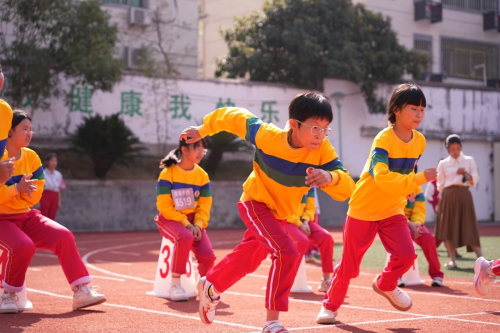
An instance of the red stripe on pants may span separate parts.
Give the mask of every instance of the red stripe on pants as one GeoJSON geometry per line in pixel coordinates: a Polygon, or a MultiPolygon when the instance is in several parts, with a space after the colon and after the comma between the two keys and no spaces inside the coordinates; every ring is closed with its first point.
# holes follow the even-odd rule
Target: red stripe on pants
{"type": "MultiPolygon", "coordinates": [[[[170,240],[174,245],[172,256],[172,272],[179,274],[186,274],[186,266],[191,250],[193,251],[198,262],[198,270],[201,277],[205,276],[208,271],[213,267],[216,258],[209,238],[205,230],[202,230],[202,236],[200,241],[194,241],[194,238],[191,232],[179,222],[165,219],[165,218],[159,214],[155,220],[162,236],[170,240]]],[[[192,223],[194,218],[194,214],[188,214],[188,220],[192,223]]]]}
{"type": "Polygon", "coordinates": [[[295,278],[297,263],[302,257],[295,246],[294,242],[285,230],[285,220],[277,220],[265,204],[255,201],[238,202],[239,213],[248,229],[245,233],[241,244],[239,245],[219,263],[207,273],[207,280],[211,282],[219,292],[223,292],[233,285],[246,275],[255,271],[266,257],[271,254],[272,263],[267,284],[265,303],[267,309],[279,311],[288,311],[288,297],[295,278]]]}
{"type": "Polygon", "coordinates": [[[67,280],[71,284],[78,280],[88,282],[92,281],[89,274],[78,252],[72,232],[56,222],[44,216],[37,210],[32,210],[28,213],[20,214],[0,214],[0,243],[9,249],[8,266],[4,270],[4,281],[10,286],[17,288],[22,287],[25,281],[25,274],[36,249],[40,249],[52,251],[58,258],[67,280]]]}
{"type": "Polygon", "coordinates": [[[56,218],[58,208],[59,200],[59,194],[58,192],[50,191],[44,191],[41,198],[40,203],[40,208],[41,214],[47,217],[52,220],[55,220],[56,218]]]}
{"type": "Polygon", "coordinates": [[[435,244],[435,239],[433,235],[429,231],[424,224],[422,227],[422,234],[418,239],[413,239],[415,243],[419,245],[422,249],[427,260],[429,264],[429,274],[432,278],[439,277],[443,278],[445,276],[441,270],[440,262],[438,258],[437,251],[435,244]]]}
{"type": "Polygon", "coordinates": [[[364,255],[373,242],[377,233],[378,233],[383,245],[388,253],[390,253],[390,259],[387,265],[384,269],[378,283],[379,288],[384,291],[389,291],[394,290],[397,286],[397,279],[405,273],[413,264],[417,256],[412,242],[411,233],[408,227],[407,220],[404,215],[397,215],[380,221],[365,221],[352,218],[348,216],[344,222],[343,243],[343,250],[342,255],[334,270],[334,274],[329,288],[323,300],[323,304],[326,309],[333,311],[337,311],[343,303],[350,283],[350,279],[354,278],[358,276],[361,262],[364,255]]]}
{"type": "Polygon", "coordinates": [[[492,273],[497,276],[500,276],[500,259],[499,259],[495,261],[492,266],[492,273]]]}

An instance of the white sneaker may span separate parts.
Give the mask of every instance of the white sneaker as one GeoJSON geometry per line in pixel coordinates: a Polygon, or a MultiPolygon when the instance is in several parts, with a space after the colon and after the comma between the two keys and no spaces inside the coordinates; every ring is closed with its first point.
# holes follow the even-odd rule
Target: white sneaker
{"type": "Polygon", "coordinates": [[[326,292],[328,289],[330,285],[331,279],[328,279],[322,278],[319,286],[318,287],[318,292],[326,292]]]}
{"type": "Polygon", "coordinates": [[[18,312],[18,308],[16,303],[17,297],[16,293],[12,293],[5,291],[4,292],[2,296],[1,294],[0,301],[0,314],[17,314],[18,312]]]}
{"type": "Polygon", "coordinates": [[[321,309],[317,317],[316,322],[319,324],[335,324],[336,320],[336,316],[338,313],[338,311],[333,312],[333,311],[325,309],[323,305],[322,305],[321,309]]]}
{"type": "Polygon", "coordinates": [[[431,286],[434,287],[444,287],[444,285],[443,278],[439,277],[436,277],[432,279],[432,283],[431,286]]]}
{"type": "Polygon", "coordinates": [[[401,311],[405,311],[409,310],[412,306],[412,301],[410,297],[403,291],[397,287],[394,290],[386,292],[382,291],[378,286],[377,283],[381,275],[379,274],[374,280],[372,284],[373,290],[387,299],[391,304],[395,308],[401,311]]]}
{"type": "Polygon", "coordinates": [[[273,323],[263,328],[262,333],[288,333],[290,332],[286,329],[284,327],[281,323],[278,322],[274,323],[273,323]]]}
{"type": "Polygon", "coordinates": [[[169,294],[165,297],[168,299],[172,301],[178,302],[179,301],[188,301],[188,297],[185,291],[181,285],[177,283],[172,283],[167,293],[169,294]]]}
{"type": "Polygon", "coordinates": [[[403,288],[405,287],[405,283],[403,282],[402,278],[398,278],[398,286],[399,288],[403,288]]]}
{"type": "Polygon", "coordinates": [[[200,298],[199,305],[199,314],[202,322],[206,324],[210,324],[214,321],[215,317],[215,313],[216,307],[220,300],[220,296],[216,299],[212,298],[211,292],[212,293],[211,289],[214,286],[206,280],[206,277],[202,277],[198,282],[198,293],[200,298]]]}
{"type": "Polygon", "coordinates": [[[493,262],[487,260],[481,256],[476,261],[474,267],[474,287],[477,293],[484,296],[488,293],[490,285],[496,278],[496,276],[492,274],[487,272],[487,271],[493,262]]]}
{"type": "Polygon", "coordinates": [[[73,310],[81,309],[84,308],[100,304],[105,302],[106,298],[103,294],[99,294],[96,290],[100,287],[96,286],[89,287],[85,285],[79,285],[77,290],[75,291],[73,299],[73,310]]]}

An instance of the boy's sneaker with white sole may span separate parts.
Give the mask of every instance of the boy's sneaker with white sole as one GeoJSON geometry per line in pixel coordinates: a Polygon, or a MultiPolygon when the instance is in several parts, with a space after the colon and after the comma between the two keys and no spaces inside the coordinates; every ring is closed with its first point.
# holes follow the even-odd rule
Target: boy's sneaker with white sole
{"type": "Polygon", "coordinates": [[[487,260],[481,256],[476,261],[474,267],[474,288],[478,294],[484,296],[488,294],[489,288],[491,283],[495,281],[496,276],[488,272],[489,268],[491,267],[493,262],[487,260]]]}
{"type": "Polygon", "coordinates": [[[0,296],[0,314],[17,314],[18,312],[18,308],[16,303],[17,297],[17,295],[13,292],[11,293],[7,291],[3,291],[5,292],[0,296]]]}
{"type": "Polygon", "coordinates": [[[200,298],[199,305],[199,313],[201,321],[206,324],[210,324],[214,321],[215,317],[215,313],[216,307],[220,300],[220,296],[214,299],[211,289],[214,286],[206,280],[206,277],[202,277],[198,282],[197,289],[198,287],[198,293],[200,298]]]}
{"type": "Polygon", "coordinates": [[[436,277],[432,279],[432,281],[431,286],[434,287],[444,287],[444,285],[443,278],[439,277],[436,277]]]}
{"type": "Polygon", "coordinates": [[[318,292],[326,292],[328,289],[330,285],[331,279],[328,279],[322,278],[318,287],[318,292]]]}
{"type": "Polygon", "coordinates": [[[171,285],[167,293],[168,293],[166,297],[168,299],[172,301],[178,302],[183,301],[188,301],[188,297],[185,291],[181,285],[177,283],[171,283],[171,285]]]}
{"type": "Polygon", "coordinates": [[[336,320],[336,316],[338,313],[338,311],[333,312],[333,311],[324,308],[323,304],[317,317],[316,322],[319,324],[335,324],[336,320]]]}
{"type": "Polygon", "coordinates": [[[372,284],[373,290],[379,294],[384,297],[390,302],[393,307],[401,311],[405,311],[409,310],[412,306],[412,301],[410,297],[403,291],[399,288],[397,286],[394,290],[385,292],[379,288],[377,283],[381,275],[381,274],[377,275],[372,284]]]}
{"type": "Polygon", "coordinates": [[[289,332],[281,323],[277,322],[275,322],[263,328],[262,333],[289,333],[289,332]]]}
{"type": "Polygon", "coordinates": [[[73,299],[73,310],[76,310],[96,305],[106,302],[106,297],[102,294],[101,294],[96,291],[100,287],[96,286],[89,287],[85,285],[79,285],[75,291],[73,299]]]}
{"type": "Polygon", "coordinates": [[[403,282],[402,278],[398,278],[398,286],[399,288],[403,288],[405,287],[405,283],[403,282]]]}

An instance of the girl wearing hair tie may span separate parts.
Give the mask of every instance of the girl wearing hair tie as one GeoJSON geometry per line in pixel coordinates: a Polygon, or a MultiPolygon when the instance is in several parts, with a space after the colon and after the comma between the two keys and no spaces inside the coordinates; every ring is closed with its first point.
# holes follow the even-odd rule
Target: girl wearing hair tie
{"type": "Polygon", "coordinates": [[[473,157],[462,154],[462,142],[460,137],[456,134],[452,134],[445,140],[445,144],[450,156],[440,161],[438,165],[438,172],[437,187],[439,192],[441,192],[441,198],[438,205],[438,212],[436,222],[435,238],[444,241],[451,261],[445,265],[446,268],[451,269],[457,268],[455,252],[455,249],[467,245],[467,251],[470,252],[474,251],[478,257],[482,256],[476,215],[473,200],[469,188],[475,186],[479,180],[476,164],[473,157]]]}

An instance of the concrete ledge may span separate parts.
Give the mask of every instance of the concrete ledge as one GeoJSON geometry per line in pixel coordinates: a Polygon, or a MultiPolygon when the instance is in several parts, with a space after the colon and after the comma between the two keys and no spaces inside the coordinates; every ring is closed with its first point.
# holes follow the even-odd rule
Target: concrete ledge
{"type": "MultiPolygon", "coordinates": [[[[105,180],[66,180],[68,189],[63,191],[62,200],[63,209],[58,213],[57,221],[73,231],[116,231],[139,230],[155,230],[154,217],[157,213],[155,188],[157,182],[152,180],[105,180]]],[[[245,228],[238,213],[237,204],[242,192],[242,183],[238,181],[212,181],[213,203],[209,228],[245,228]]],[[[347,212],[347,201],[342,203],[332,200],[326,193],[319,191],[319,199],[322,210],[322,226],[342,226],[347,212]]]]}

